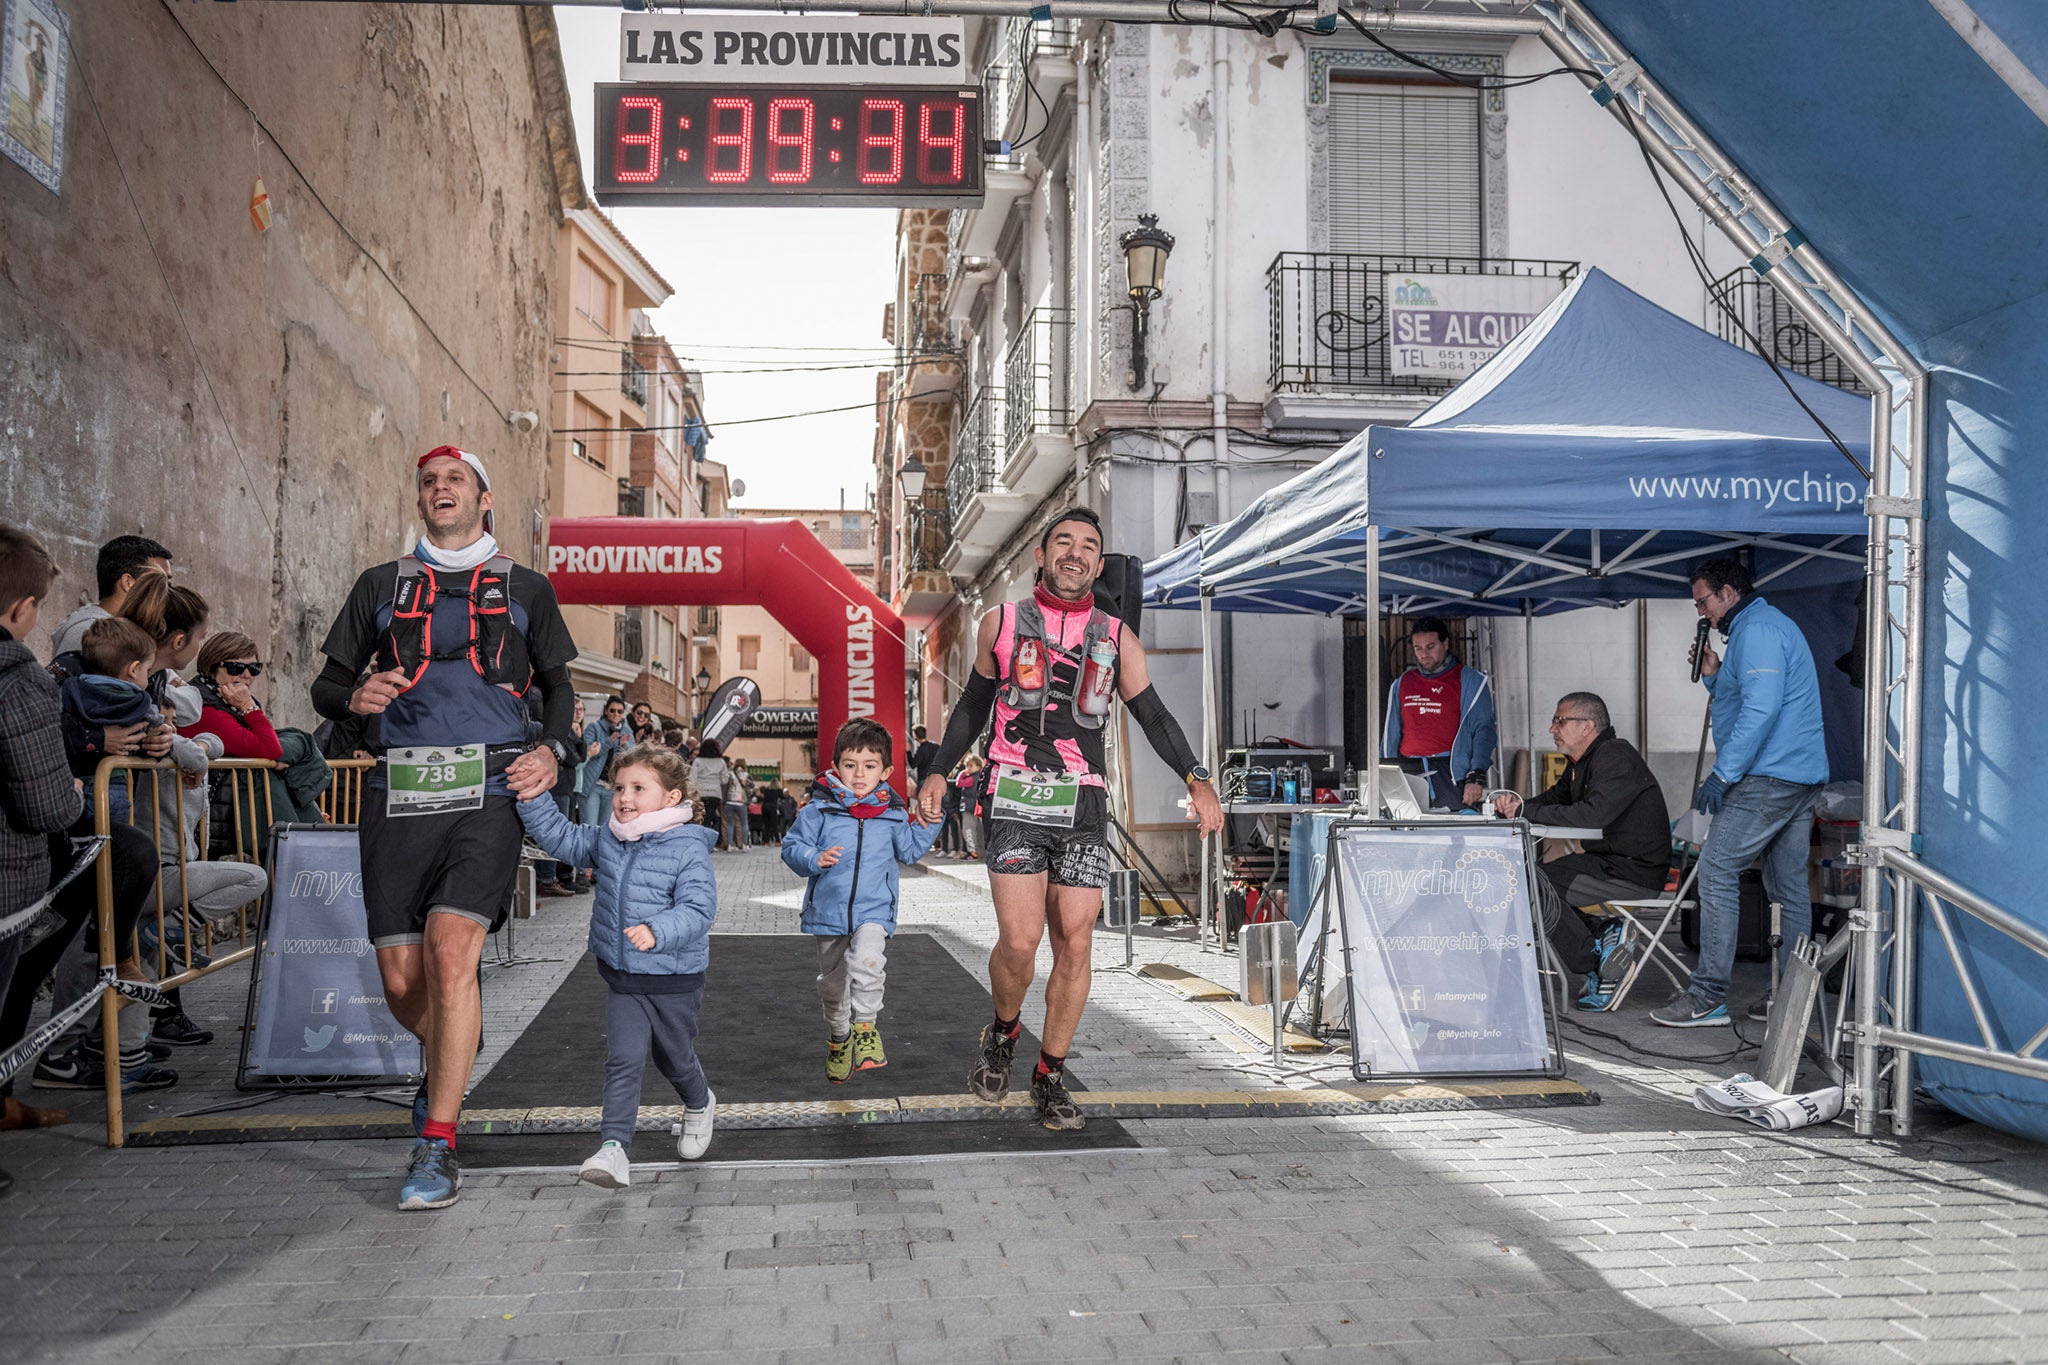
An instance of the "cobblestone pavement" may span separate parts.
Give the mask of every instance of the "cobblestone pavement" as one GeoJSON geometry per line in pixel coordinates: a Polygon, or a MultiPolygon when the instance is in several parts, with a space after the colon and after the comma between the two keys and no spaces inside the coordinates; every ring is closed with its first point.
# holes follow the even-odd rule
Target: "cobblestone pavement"
{"type": "MultiPolygon", "coordinates": [[[[1630,1055],[1620,1043],[1568,1031],[1575,1075],[1603,1093],[1599,1107],[1333,1119],[1132,1121],[1141,1149],[810,1164],[639,1165],[632,1190],[607,1194],[576,1185],[568,1170],[495,1171],[470,1177],[460,1204],[439,1214],[399,1214],[392,1206],[402,1143],[324,1142],[108,1151],[85,1102],[66,1128],[0,1138],[0,1160],[20,1181],[0,1210],[0,1339],[7,1359],[162,1361],[793,1360],[827,1352],[834,1363],[1132,1358],[1458,1362],[1585,1360],[1995,1361],[2048,1359],[2048,1150],[1971,1125],[1932,1121],[1914,1143],[1858,1140],[1842,1125],[1777,1136],[1706,1118],[1684,1101],[1691,1083],[1735,1069],[1630,1055]]],[[[1075,1065],[1094,1087],[1252,1089],[1275,1080],[1254,1039],[1145,980],[1102,971],[1075,1065]]],[[[519,964],[490,971],[487,1066],[565,974],[580,945],[586,902],[561,900],[518,929],[519,964]]],[[[229,1103],[240,987],[229,972],[188,989],[188,1007],[224,1037],[176,1059],[186,1080],[134,1116],[229,1103]]],[[[972,868],[943,867],[905,880],[904,926],[936,934],[976,974],[983,973],[989,920],[972,868]]],[[[722,932],[794,932],[799,888],[767,851],[719,856],[722,932]]],[[[1174,939],[1146,938],[1139,961],[1170,960],[1228,982],[1234,963],[1174,939]]],[[[1666,1046],[1700,1057],[1726,1042],[1687,1036],[1666,1046]]],[[[1122,962],[1121,940],[1102,940],[1098,966],[1122,962]]],[[[90,1098],[24,1088],[30,1101],[90,1098]]]]}

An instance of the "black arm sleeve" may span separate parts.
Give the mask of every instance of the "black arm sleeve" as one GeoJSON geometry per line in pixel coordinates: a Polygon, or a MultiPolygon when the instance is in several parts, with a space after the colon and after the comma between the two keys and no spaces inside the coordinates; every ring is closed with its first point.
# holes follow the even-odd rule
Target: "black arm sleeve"
{"type": "Polygon", "coordinates": [[[978,670],[971,670],[967,686],[952,711],[937,753],[927,768],[927,773],[948,774],[966,755],[989,721],[997,691],[996,679],[981,674],[978,670]]]}
{"type": "Polygon", "coordinates": [[[1150,686],[1127,703],[1131,714],[1139,723],[1156,753],[1179,776],[1184,777],[1199,764],[1199,758],[1190,747],[1180,726],[1158,696],[1154,687],[1150,686]]]}
{"type": "Polygon", "coordinates": [[[344,665],[330,658],[311,686],[311,698],[316,712],[324,718],[342,724],[354,718],[348,706],[357,684],[357,676],[344,665]]]}
{"type": "Polygon", "coordinates": [[[573,727],[575,696],[567,665],[560,665],[538,674],[534,680],[542,695],[542,737],[562,740],[573,763],[577,761],[580,745],[573,727]]]}

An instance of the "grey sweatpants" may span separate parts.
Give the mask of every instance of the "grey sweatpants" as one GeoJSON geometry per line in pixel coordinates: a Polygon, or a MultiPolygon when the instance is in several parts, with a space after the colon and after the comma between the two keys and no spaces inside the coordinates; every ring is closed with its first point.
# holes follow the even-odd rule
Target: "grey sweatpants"
{"type": "Polygon", "coordinates": [[[886,975],[887,930],[877,923],[857,926],[852,936],[822,936],[818,939],[820,970],[817,980],[818,994],[832,1038],[847,1034],[853,1022],[875,1022],[882,1007],[886,975]]]}
{"type": "Polygon", "coordinates": [[[637,994],[608,989],[606,1022],[607,1052],[602,1100],[601,1138],[630,1147],[635,1129],[644,1069],[651,1050],[657,1068],[671,1083],[687,1108],[702,1108],[708,1103],[710,1091],[694,1049],[704,985],[702,975],[697,973],[693,987],[675,993],[637,994]]]}

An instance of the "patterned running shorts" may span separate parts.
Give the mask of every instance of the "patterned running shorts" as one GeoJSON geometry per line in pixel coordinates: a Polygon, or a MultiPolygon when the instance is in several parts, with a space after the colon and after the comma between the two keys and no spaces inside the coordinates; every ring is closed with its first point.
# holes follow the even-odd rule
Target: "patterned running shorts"
{"type": "Polygon", "coordinates": [[[1009,819],[984,819],[985,864],[992,874],[1047,875],[1050,884],[1097,889],[1106,887],[1113,864],[1107,846],[1106,794],[1099,788],[1083,788],[1073,826],[1065,828],[1046,827],[1009,819]]]}

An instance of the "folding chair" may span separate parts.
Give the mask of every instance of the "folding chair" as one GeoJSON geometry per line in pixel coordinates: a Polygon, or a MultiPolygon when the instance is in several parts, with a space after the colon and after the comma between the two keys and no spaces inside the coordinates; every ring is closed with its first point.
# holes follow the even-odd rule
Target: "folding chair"
{"type": "Polygon", "coordinates": [[[1641,974],[1652,962],[1671,980],[1674,990],[1684,989],[1691,969],[1664,943],[1664,936],[1677,923],[1682,913],[1697,903],[1688,897],[1699,875],[1700,859],[1694,856],[1690,868],[1675,890],[1653,898],[1604,901],[1624,923],[1624,934],[1639,942],[1640,949],[1603,1010],[1618,1010],[1641,974]],[[1654,929],[1648,926],[1652,917],[1656,917],[1654,929]]]}

